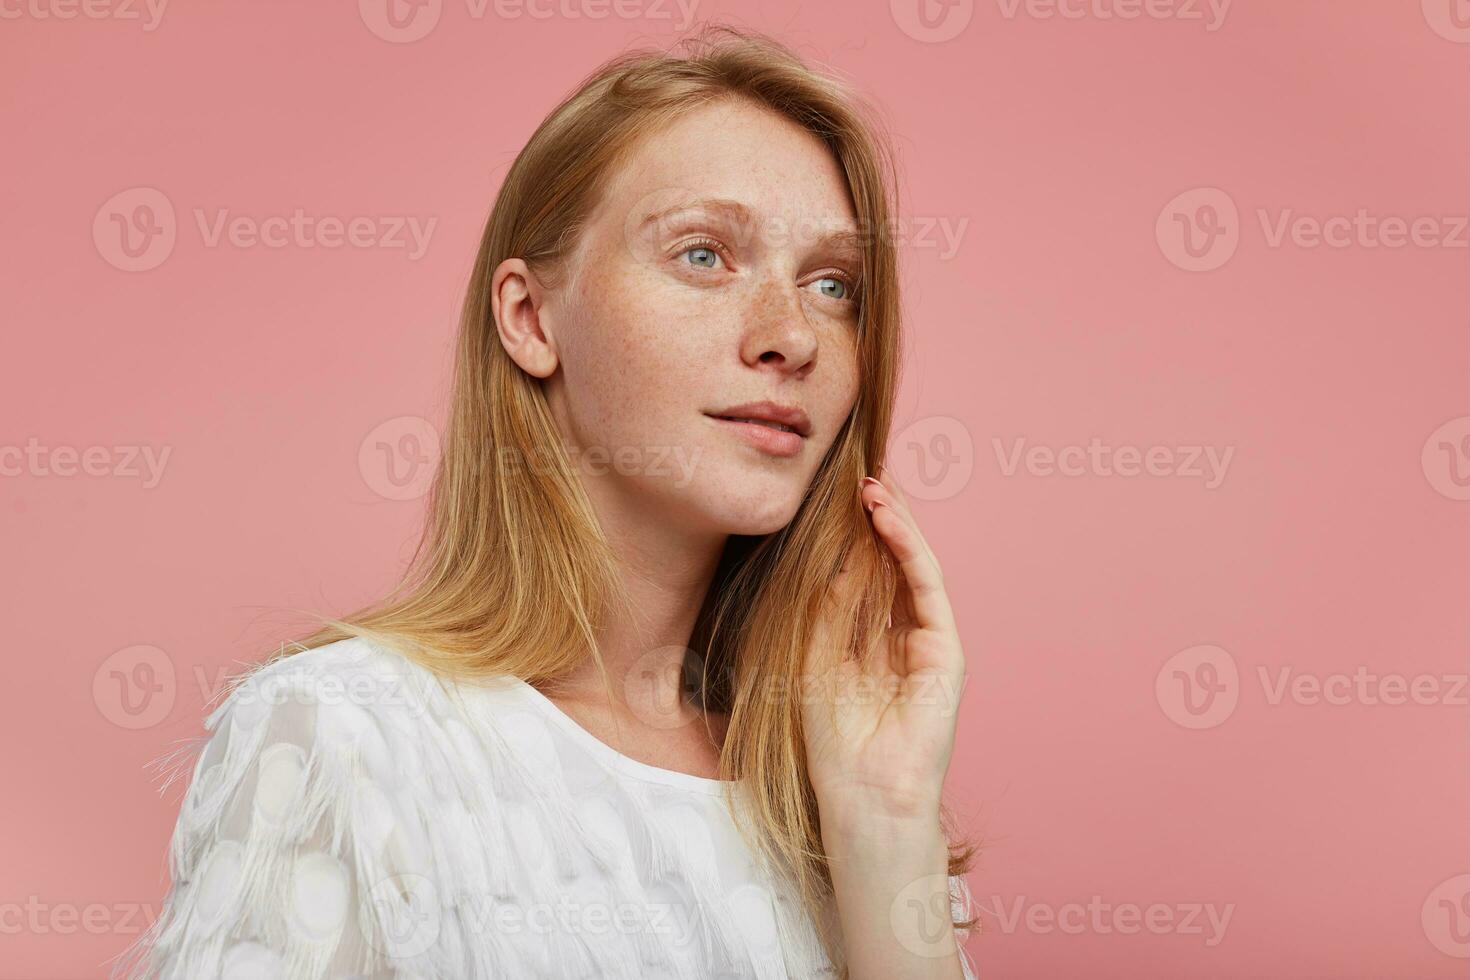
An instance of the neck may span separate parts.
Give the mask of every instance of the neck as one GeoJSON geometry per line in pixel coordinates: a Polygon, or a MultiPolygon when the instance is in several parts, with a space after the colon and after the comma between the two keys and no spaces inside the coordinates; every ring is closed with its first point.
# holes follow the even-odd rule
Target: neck
{"type": "Polygon", "coordinates": [[[606,480],[584,480],[618,563],[618,571],[630,604],[611,609],[599,625],[598,649],[612,687],[613,704],[608,705],[608,693],[596,665],[589,659],[556,682],[551,690],[558,698],[610,707],[618,714],[633,714],[647,721],[650,712],[683,716],[684,687],[681,670],[695,624],[723,552],[726,536],[680,526],[658,502],[644,494],[621,493],[606,480]]]}

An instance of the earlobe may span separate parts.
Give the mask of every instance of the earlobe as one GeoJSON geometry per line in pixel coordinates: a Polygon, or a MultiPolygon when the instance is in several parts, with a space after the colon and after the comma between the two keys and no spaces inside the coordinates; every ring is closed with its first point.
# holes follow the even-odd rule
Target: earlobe
{"type": "Polygon", "coordinates": [[[545,293],[536,277],[524,260],[512,257],[502,262],[493,273],[491,284],[491,312],[500,342],[512,359],[525,371],[535,377],[544,378],[554,373],[559,361],[554,341],[545,322],[543,301],[545,293]]]}

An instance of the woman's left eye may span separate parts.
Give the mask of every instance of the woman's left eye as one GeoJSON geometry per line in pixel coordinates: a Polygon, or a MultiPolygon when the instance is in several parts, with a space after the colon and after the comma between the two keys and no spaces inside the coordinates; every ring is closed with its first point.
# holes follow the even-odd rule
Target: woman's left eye
{"type": "Polygon", "coordinates": [[[817,285],[822,293],[828,297],[841,300],[848,298],[850,290],[849,284],[844,278],[835,276],[826,276],[814,281],[813,285],[817,285]]]}
{"type": "Polygon", "coordinates": [[[703,245],[697,245],[683,251],[680,256],[693,256],[691,264],[701,268],[714,268],[720,257],[718,251],[712,247],[703,245]]]}

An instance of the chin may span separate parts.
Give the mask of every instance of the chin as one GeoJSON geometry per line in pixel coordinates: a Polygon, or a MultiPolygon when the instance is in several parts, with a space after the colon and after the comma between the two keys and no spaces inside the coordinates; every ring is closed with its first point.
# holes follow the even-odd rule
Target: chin
{"type": "Polygon", "coordinates": [[[751,518],[745,518],[731,521],[722,529],[725,534],[733,535],[762,536],[777,532],[786,526],[795,515],[794,507],[790,512],[771,517],[751,518]]]}
{"type": "Polygon", "coordinates": [[[658,483],[656,490],[649,486],[656,499],[651,504],[660,518],[703,534],[761,536],[779,531],[791,522],[799,510],[812,475],[799,460],[768,460],[744,446],[694,444],[698,448],[684,455],[698,464],[658,483]]]}
{"type": "Polygon", "coordinates": [[[795,517],[801,501],[801,492],[782,487],[778,493],[763,487],[751,487],[734,493],[717,488],[700,495],[701,499],[687,502],[696,514],[698,523],[720,534],[758,536],[773,533],[783,528],[795,517]]]}
{"type": "Polygon", "coordinates": [[[726,518],[727,534],[762,535],[778,531],[788,525],[797,515],[803,496],[804,487],[782,486],[778,488],[752,487],[749,492],[733,499],[727,498],[722,509],[726,518]]]}

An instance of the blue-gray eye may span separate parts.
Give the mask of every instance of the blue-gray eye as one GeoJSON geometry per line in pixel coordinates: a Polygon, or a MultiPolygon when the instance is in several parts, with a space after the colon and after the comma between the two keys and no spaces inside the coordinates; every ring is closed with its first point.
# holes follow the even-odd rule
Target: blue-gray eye
{"type": "Polygon", "coordinates": [[[834,284],[837,289],[837,293],[830,292],[826,286],[819,286],[824,294],[832,298],[843,299],[847,297],[847,284],[844,280],[834,277],[824,277],[816,281],[818,284],[829,283],[834,284]]]}
{"type": "Polygon", "coordinates": [[[714,263],[718,258],[718,253],[712,249],[707,247],[697,247],[687,250],[683,254],[697,257],[693,262],[693,264],[708,268],[712,268],[714,263]],[[699,257],[707,257],[709,263],[705,265],[699,257]]]}

